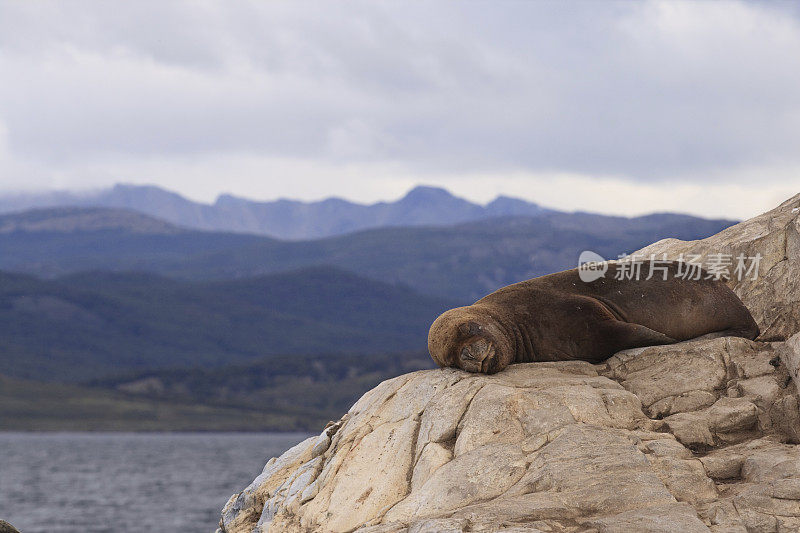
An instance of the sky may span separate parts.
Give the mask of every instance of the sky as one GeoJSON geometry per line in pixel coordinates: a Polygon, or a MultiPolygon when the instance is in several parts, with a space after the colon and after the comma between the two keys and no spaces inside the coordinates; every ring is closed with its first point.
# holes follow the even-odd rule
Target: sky
{"type": "Polygon", "coordinates": [[[0,194],[30,191],[95,189],[121,183],[155,184],[200,201],[212,201],[220,192],[262,200],[284,197],[309,200],[338,196],[361,202],[396,199],[416,184],[440,185],[469,200],[486,202],[503,193],[555,208],[632,215],[664,210],[742,219],[767,210],[800,190],[800,10],[791,2],[402,2],[86,1],[0,1],[0,194]]]}

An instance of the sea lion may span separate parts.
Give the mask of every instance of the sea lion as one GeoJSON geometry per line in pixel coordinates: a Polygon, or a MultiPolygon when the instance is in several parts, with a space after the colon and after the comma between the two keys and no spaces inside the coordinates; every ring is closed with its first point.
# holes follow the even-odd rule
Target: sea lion
{"type": "Polygon", "coordinates": [[[582,281],[577,268],[532,279],[504,287],[467,306],[448,310],[434,321],[429,331],[428,346],[431,356],[440,367],[457,367],[471,372],[496,373],[513,363],[542,361],[579,360],[599,362],[624,349],[673,343],[702,336],[735,336],[753,339],[758,336],[759,329],[747,308],[722,280],[711,278],[702,270],[699,280],[681,277],[683,263],[660,261],[651,279],[646,279],[652,262],[642,260],[640,279],[624,279],[627,274],[621,263],[609,263],[604,276],[589,282],[582,281]]]}

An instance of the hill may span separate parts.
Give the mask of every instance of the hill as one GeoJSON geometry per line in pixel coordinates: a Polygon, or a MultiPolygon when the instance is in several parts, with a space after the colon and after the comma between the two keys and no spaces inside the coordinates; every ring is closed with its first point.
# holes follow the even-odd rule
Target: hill
{"type": "Polygon", "coordinates": [[[425,349],[427,329],[434,317],[454,304],[444,299],[419,295],[407,288],[370,280],[330,267],[319,267],[257,278],[218,282],[188,282],[164,278],[153,274],[92,272],[46,281],[24,275],[0,273],[0,336],[4,342],[0,356],[0,374],[40,380],[80,381],[130,369],[218,366],[275,354],[344,352],[375,353],[425,349]]]}
{"type": "Polygon", "coordinates": [[[178,368],[131,373],[89,381],[90,387],[121,393],[131,398],[136,397],[173,403],[274,412],[297,419],[291,427],[295,429],[312,429],[314,420],[323,425],[329,420],[335,419],[363,393],[385,380],[407,372],[435,367],[426,351],[400,353],[342,354],[299,354],[287,356],[274,356],[251,362],[234,364],[212,369],[197,368],[189,369],[178,368]]]}
{"type": "Polygon", "coordinates": [[[194,403],[165,401],[133,396],[117,392],[66,384],[43,383],[0,376],[0,431],[244,431],[305,429],[303,418],[296,411],[280,413],[253,409],[212,406],[194,403]]]}
{"type": "Polygon", "coordinates": [[[312,430],[337,417],[363,393],[385,380],[406,372],[433,367],[433,363],[425,352],[401,354],[309,354],[270,357],[251,362],[212,369],[173,369],[136,372],[93,381],[86,385],[38,382],[0,376],[0,430],[79,431],[262,431],[312,430]]]}
{"type": "Polygon", "coordinates": [[[225,252],[211,252],[167,265],[163,273],[189,278],[225,278],[285,270],[313,264],[330,264],[374,279],[405,284],[424,294],[435,294],[468,303],[500,287],[522,280],[574,267],[582,250],[592,250],[611,259],[668,236],[689,239],[712,234],[730,225],[731,221],[698,219],[690,216],[663,214],[635,218],[613,217],[577,213],[544,215],[537,217],[507,217],[445,227],[403,228],[381,228],[333,238],[297,243],[276,241],[255,243],[225,252]]]}
{"type": "MultiPolygon", "coordinates": [[[[194,231],[169,225],[148,232],[141,230],[154,220],[139,214],[137,223],[115,221],[106,210],[76,209],[72,216],[84,218],[80,225],[70,222],[71,231],[57,231],[40,220],[35,227],[12,222],[14,218],[30,216],[25,213],[0,217],[0,226],[15,229],[0,233],[0,269],[53,277],[83,270],[143,270],[186,280],[231,279],[283,272],[311,266],[332,265],[381,282],[406,284],[421,293],[469,302],[503,285],[575,266],[580,252],[589,249],[611,258],[669,236],[691,241],[711,235],[731,225],[732,221],[702,219],[684,215],[660,214],[631,218],[575,213],[551,213],[533,217],[502,217],[444,227],[403,227],[368,230],[337,237],[299,242],[291,242],[250,235],[194,231]],[[93,217],[103,219],[106,223],[90,222],[93,217]]],[[[63,210],[54,210],[53,216],[63,221],[63,210]]],[[[119,211],[119,216],[127,220],[131,212],[119,211]]],[[[49,210],[36,212],[41,219],[49,210]]]]}
{"type": "Polygon", "coordinates": [[[192,231],[130,210],[95,208],[50,208],[0,215],[0,270],[12,270],[40,276],[52,277],[83,270],[132,270],[155,271],[163,270],[163,265],[172,261],[181,261],[200,253],[221,253],[252,244],[273,242],[265,237],[239,234],[192,231]]]}
{"type": "Polygon", "coordinates": [[[134,211],[126,210],[97,208],[91,209],[68,207],[58,207],[47,209],[35,209],[9,215],[0,215],[0,234],[29,233],[48,233],[65,235],[77,232],[108,231],[117,231],[135,234],[147,234],[152,235],[181,233],[181,229],[164,221],[134,211]]]}
{"type": "Polygon", "coordinates": [[[134,210],[185,227],[213,231],[250,233],[295,240],[318,238],[349,233],[368,228],[398,226],[443,225],[507,215],[535,216],[550,211],[530,202],[501,196],[485,206],[459,198],[440,188],[420,186],[415,188],[402,198],[393,202],[380,202],[368,205],[335,198],[312,202],[306,202],[284,199],[262,202],[226,195],[220,195],[212,205],[190,201],[178,194],[157,187],[119,184],[112,188],[89,193],[54,192],[0,197],[0,212],[9,212],[41,207],[70,206],[115,208],[134,210]]]}

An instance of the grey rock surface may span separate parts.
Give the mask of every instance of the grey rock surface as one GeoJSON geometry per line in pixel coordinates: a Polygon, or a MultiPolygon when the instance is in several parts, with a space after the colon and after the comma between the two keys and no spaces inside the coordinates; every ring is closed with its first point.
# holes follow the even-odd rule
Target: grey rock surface
{"type": "Polygon", "coordinates": [[[776,343],[761,343],[735,338],[719,338],[621,352],[601,366],[579,361],[517,364],[494,376],[470,374],[453,369],[421,371],[387,381],[369,392],[322,438],[310,438],[269,463],[262,474],[226,506],[220,528],[227,533],[325,531],[403,532],[422,531],[735,531],[790,531],[800,518],[800,476],[797,393],[784,364],[775,362],[776,343]],[[687,361],[702,361],[686,372],[687,361]]]}

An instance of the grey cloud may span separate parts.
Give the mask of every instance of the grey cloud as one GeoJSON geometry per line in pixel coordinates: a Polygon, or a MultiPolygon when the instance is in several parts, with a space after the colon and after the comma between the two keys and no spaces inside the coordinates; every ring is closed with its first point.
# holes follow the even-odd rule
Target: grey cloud
{"type": "Polygon", "coordinates": [[[168,156],[217,151],[338,162],[395,162],[423,172],[504,171],[515,170],[581,172],[647,180],[675,178],[744,166],[800,164],[800,24],[793,11],[763,3],[611,3],[519,2],[466,3],[84,2],[34,3],[8,2],[0,5],[0,76],[0,115],[12,153],[54,165],[95,158],[168,156]]]}

